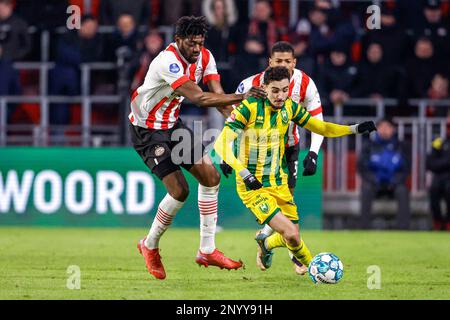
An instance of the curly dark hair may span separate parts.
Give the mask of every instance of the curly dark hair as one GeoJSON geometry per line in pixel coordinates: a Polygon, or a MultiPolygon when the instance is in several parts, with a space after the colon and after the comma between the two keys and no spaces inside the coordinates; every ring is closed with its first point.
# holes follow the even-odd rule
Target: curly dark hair
{"type": "Polygon", "coordinates": [[[265,71],[264,76],[264,84],[267,85],[272,82],[275,81],[280,81],[284,79],[290,79],[290,74],[288,69],[284,67],[270,67],[265,71]]]}
{"type": "Polygon", "coordinates": [[[195,16],[183,16],[177,21],[176,26],[175,35],[183,39],[190,37],[199,35],[206,36],[209,26],[207,22],[206,17],[202,16],[197,17],[195,16]]]}

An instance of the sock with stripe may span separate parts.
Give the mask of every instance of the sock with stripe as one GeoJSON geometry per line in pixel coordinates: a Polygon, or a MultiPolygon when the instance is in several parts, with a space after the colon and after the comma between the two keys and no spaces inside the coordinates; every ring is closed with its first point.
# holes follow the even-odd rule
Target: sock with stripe
{"type": "Polygon", "coordinates": [[[177,200],[168,194],[167,194],[160,203],[157,212],[148,235],[145,241],[145,246],[150,249],[154,249],[159,247],[159,241],[163,234],[168,229],[171,224],[173,219],[178,211],[180,210],[184,203],[177,200]]]}
{"type": "Polygon", "coordinates": [[[286,247],[286,242],[282,235],[277,232],[276,232],[272,234],[272,235],[265,239],[265,244],[264,242],[265,247],[269,250],[280,247],[286,247]]]}
{"type": "Polygon", "coordinates": [[[308,248],[305,243],[301,238],[299,246],[295,247],[291,247],[290,245],[286,243],[286,246],[290,251],[303,265],[308,266],[312,258],[311,254],[308,248]]]}
{"type": "Polygon", "coordinates": [[[208,254],[212,253],[215,249],[215,236],[217,220],[218,201],[218,197],[219,185],[212,187],[206,187],[199,184],[198,189],[198,203],[200,214],[200,251],[203,253],[208,254]]]}

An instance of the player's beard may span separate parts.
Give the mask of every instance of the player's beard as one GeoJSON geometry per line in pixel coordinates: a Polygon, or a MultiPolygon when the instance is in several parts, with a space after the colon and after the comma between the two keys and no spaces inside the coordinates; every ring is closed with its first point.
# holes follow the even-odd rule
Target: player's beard
{"type": "Polygon", "coordinates": [[[199,57],[199,55],[196,56],[196,58],[193,54],[188,60],[188,62],[192,64],[197,62],[199,57]]]}
{"type": "Polygon", "coordinates": [[[194,57],[193,53],[192,55],[188,55],[184,49],[180,48],[180,52],[183,57],[191,64],[196,63],[198,59],[199,55],[196,57],[194,57]]]}
{"type": "Polygon", "coordinates": [[[280,106],[278,106],[273,103],[272,102],[269,98],[269,102],[272,108],[277,109],[281,109],[284,105],[285,101],[279,102],[280,106]]]}

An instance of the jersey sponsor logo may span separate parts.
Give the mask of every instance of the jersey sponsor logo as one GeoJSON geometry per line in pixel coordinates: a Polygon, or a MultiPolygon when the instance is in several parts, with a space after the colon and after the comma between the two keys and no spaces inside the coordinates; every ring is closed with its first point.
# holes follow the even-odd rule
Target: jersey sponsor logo
{"type": "Polygon", "coordinates": [[[171,73],[175,73],[175,74],[179,72],[180,70],[180,68],[178,64],[177,63],[173,63],[169,66],[169,70],[171,73]]]}
{"type": "Polygon", "coordinates": [[[238,87],[237,91],[240,93],[243,93],[244,91],[244,84],[242,81],[238,87]]]}
{"type": "Polygon", "coordinates": [[[252,206],[258,206],[260,204],[269,200],[266,196],[262,195],[256,195],[257,200],[252,203],[252,206]]]}

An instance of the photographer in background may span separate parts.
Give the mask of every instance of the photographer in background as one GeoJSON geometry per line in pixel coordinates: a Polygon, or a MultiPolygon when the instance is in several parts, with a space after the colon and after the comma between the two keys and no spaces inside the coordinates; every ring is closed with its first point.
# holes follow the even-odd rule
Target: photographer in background
{"type": "Polygon", "coordinates": [[[427,157],[427,169],[433,173],[432,183],[429,190],[429,195],[430,207],[433,219],[433,230],[445,230],[450,231],[450,137],[448,134],[447,137],[444,141],[440,138],[435,139],[432,144],[432,151],[427,157]],[[441,199],[444,199],[446,203],[446,210],[447,212],[445,218],[442,214],[441,205],[441,199]]]}
{"type": "Polygon", "coordinates": [[[410,212],[409,191],[406,184],[406,180],[410,174],[411,166],[411,162],[409,148],[401,141],[397,139],[395,124],[390,119],[386,118],[379,121],[377,125],[377,132],[372,137],[363,147],[362,153],[358,160],[358,171],[362,179],[361,193],[361,226],[364,230],[370,228],[370,223],[373,201],[376,197],[387,196],[391,197],[393,194],[398,203],[397,229],[409,229],[410,219],[410,212]]]}

